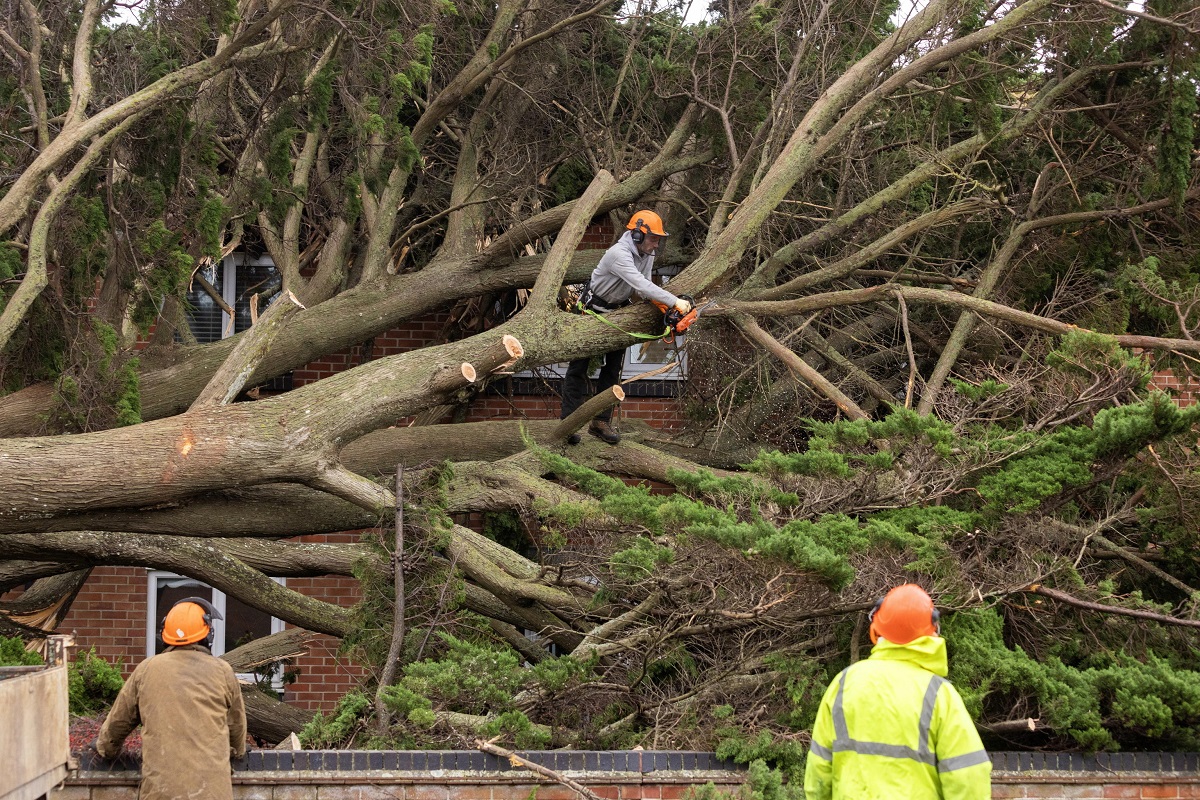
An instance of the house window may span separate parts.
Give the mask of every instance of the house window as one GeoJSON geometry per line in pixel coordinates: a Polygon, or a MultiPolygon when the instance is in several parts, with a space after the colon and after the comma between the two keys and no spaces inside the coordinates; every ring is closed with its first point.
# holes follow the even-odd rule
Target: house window
{"type": "Polygon", "coordinates": [[[684,336],[676,335],[674,343],[668,344],[662,339],[648,340],[632,346],[627,350],[622,376],[624,380],[652,373],[655,380],[686,380],[686,353],[683,348],[684,336]]]}
{"type": "Polygon", "coordinates": [[[265,255],[253,256],[246,253],[235,253],[198,271],[187,294],[189,327],[199,344],[210,343],[248,329],[251,325],[251,296],[259,294],[258,312],[262,313],[270,302],[278,296],[281,282],[271,258],[265,255]],[[226,308],[233,309],[232,323],[226,308]]]}
{"type": "MultiPolygon", "coordinates": [[[[194,579],[163,571],[150,571],[148,578],[148,622],[146,651],[147,657],[163,652],[166,648],[160,637],[165,616],[175,603],[187,597],[199,597],[209,601],[224,618],[213,620],[213,636],[212,655],[219,656],[245,643],[282,631],[285,625],[282,621],[208,586],[194,579]]],[[[254,679],[253,675],[238,675],[247,679],[254,679]]],[[[276,582],[283,584],[285,579],[275,578],[276,582]]]]}

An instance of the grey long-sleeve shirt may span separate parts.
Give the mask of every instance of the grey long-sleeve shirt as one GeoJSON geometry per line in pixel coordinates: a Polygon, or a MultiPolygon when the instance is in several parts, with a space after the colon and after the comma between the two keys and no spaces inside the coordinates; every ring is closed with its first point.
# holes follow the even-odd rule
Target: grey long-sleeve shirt
{"type": "Polygon", "coordinates": [[[677,297],[651,281],[654,259],[654,254],[646,255],[641,253],[632,239],[632,231],[626,231],[615,244],[608,249],[591,275],[590,285],[597,303],[614,307],[622,305],[635,293],[644,299],[656,301],[673,307],[678,301],[677,297]]]}

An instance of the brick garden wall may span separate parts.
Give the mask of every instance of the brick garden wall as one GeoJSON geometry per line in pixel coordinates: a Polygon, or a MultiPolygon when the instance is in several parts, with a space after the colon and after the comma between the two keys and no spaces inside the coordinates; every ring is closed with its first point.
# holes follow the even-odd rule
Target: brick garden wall
{"type": "MultiPolygon", "coordinates": [[[[235,767],[234,800],[580,800],[575,791],[490,755],[474,751],[256,751],[235,767]]],[[[1087,757],[1077,753],[997,753],[993,753],[993,798],[1200,798],[1200,755],[1177,753],[1099,754],[1087,757]]],[[[526,758],[584,785],[605,800],[680,800],[708,783],[728,792],[738,792],[746,774],[736,766],[709,753],[636,751],[557,751],[523,753],[526,758]]],[[[136,797],[137,765],[95,763],[85,759],[81,771],[75,772],[57,792],[50,794],[51,800],[132,800],[136,797]]]]}
{"type": "Polygon", "coordinates": [[[1161,389],[1173,397],[1180,406],[1189,406],[1200,400],[1200,380],[1189,375],[1179,376],[1172,372],[1166,371],[1155,372],[1152,383],[1155,388],[1161,389]]]}

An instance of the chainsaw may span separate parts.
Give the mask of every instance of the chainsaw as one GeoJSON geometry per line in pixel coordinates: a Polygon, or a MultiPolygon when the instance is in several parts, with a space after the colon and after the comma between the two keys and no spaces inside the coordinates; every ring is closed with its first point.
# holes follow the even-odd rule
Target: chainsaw
{"type": "Polygon", "coordinates": [[[674,307],[652,301],[657,308],[663,313],[663,321],[668,334],[665,338],[668,342],[672,341],[675,335],[682,334],[699,318],[702,308],[706,308],[713,303],[708,303],[701,307],[697,305],[692,297],[688,295],[679,295],[680,299],[687,300],[693,306],[685,315],[674,307]]]}

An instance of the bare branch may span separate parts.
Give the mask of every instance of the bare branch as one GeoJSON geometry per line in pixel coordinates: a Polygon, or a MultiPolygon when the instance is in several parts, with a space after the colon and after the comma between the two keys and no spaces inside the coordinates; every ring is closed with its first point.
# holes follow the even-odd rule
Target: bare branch
{"type": "Polygon", "coordinates": [[[799,378],[830,400],[852,420],[869,418],[867,414],[853,401],[827,379],[764,330],[750,318],[742,315],[734,315],[733,321],[750,339],[766,349],[778,358],[799,378]]]}
{"type": "Polygon", "coordinates": [[[1048,597],[1078,608],[1103,613],[1149,620],[1171,625],[1196,628],[1200,628],[1200,620],[1182,619],[1144,610],[1130,609],[1082,600],[1064,592],[1047,587],[1041,584],[1032,584],[1018,591],[1036,594],[1048,597]]]}

